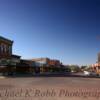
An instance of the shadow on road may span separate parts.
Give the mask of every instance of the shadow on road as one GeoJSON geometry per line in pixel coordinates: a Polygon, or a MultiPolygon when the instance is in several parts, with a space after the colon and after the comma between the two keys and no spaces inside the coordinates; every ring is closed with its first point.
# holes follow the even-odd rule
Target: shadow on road
{"type": "Polygon", "coordinates": [[[18,74],[14,75],[8,75],[4,77],[18,78],[22,78],[25,77],[23,78],[27,77],[25,78],[36,77],[77,77],[81,78],[79,77],[84,78],[100,78],[99,76],[87,76],[83,75],[71,74],[18,74]]]}

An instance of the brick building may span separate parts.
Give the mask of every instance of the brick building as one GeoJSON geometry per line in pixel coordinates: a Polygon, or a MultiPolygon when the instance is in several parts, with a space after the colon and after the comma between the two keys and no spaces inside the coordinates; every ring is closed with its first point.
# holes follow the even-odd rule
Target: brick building
{"type": "Polygon", "coordinates": [[[55,69],[53,68],[57,68],[61,67],[61,64],[59,60],[52,59],[48,58],[35,58],[30,60],[35,62],[35,66],[38,66],[38,68],[40,71],[41,72],[50,72],[48,71],[55,69]]]}
{"type": "Polygon", "coordinates": [[[0,65],[6,65],[10,64],[15,65],[18,63],[20,63],[20,56],[12,54],[12,51],[13,41],[10,40],[0,36],[0,65]]]}

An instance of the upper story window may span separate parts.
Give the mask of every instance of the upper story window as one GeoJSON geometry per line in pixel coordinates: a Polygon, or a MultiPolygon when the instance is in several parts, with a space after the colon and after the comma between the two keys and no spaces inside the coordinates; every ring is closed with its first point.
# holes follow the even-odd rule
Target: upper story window
{"type": "Polygon", "coordinates": [[[1,53],[1,44],[0,46],[0,55],[1,53]]]}
{"type": "Polygon", "coordinates": [[[7,53],[7,45],[4,45],[4,52],[7,53]]]}
{"type": "Polygon", "coordinates": [[[2,43],[0,46],[0,54],[11,54],[12,52],[12,46],[8,46],[8,45],[2,43]]]}
{"type": "Polygon", "coordinates": [[[9,46],[9,54],[13,53],[12,52],[12,48],[13,47],[9,46]]]}
{"type": "Polygon", "coordinates": [[[1,53],[4,53],[4,46],[5,45],[1,44],[1,53]]]}
{"type": "Polygon", "coordinates": [[[13,41],[10,40],[0,36],[0,55],[5,56],[5,57],[8,56],[12,55],[12,49],[13,41]]]}

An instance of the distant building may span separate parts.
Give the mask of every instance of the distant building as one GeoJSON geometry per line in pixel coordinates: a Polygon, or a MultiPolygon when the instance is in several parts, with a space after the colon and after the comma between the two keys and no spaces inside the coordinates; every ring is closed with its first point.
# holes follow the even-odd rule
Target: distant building
{"type": "Polygon", "coordinates": [[[98,53],[98,61],[96,62],[100,63],[100,53],[98,53]]]}
{"type": "Polygon", "coordinates": [[[98,58],[96,63],[91,65],[91,67],[92,71],[96,72],[99,76],[100,74],[100,53],[98,53],[98,58]]]}
{"type": "Polygon", "coordinates": [[[49,66],[53,66],[60,67],[61,65],[60,61],[58,60],[50,59],[48,63],[49,66]]]}
{"type": "Polygon", "coordinates": [[[47,66],[49,61],[49,58],[35,58],[30,60],[35,62],[35,66],[47,66]]]}
{"type": "Polygon", "coordinates": [[[52,59],[46,58],[34,58],[36,59],[32,59],[30,60],[35,61],[37,66],[54,66],[59,67],[61,64],[59,60],[52,59]]]}
{"type": "Polygon", "coordinates": [[[40,71],[41,72],[47,72],[56,70],[61,67],[62,67],[60,61],[58,60],[56,60],[48,58],[35,58],[30,60],[35,62],[35,66],[37,66],[37,67],[40,71]]]}

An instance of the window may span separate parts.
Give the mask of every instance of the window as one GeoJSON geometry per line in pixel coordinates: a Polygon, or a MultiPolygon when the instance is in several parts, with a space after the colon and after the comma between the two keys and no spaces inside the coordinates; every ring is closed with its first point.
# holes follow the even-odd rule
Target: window
{"type": "Polygon", "coordinates": [[[0,45],[0,55],[1,53],[1,43],[0,45]]]}
{"type": "Polygon", "coordinates": [[[2,44],[2,50],[4,54],[5,52],[5,46],[6,45],[2,44]]]}
{"type": "Polygon", "coordinates": [[[4,45],[4,52],[7,53],[7,47],[8,46],[4,45]]]}
{"type": "Polygon", "coordinates": [[[1,44],[1,53],[3,53],[3,44],[1,44]]]}
{"type": "Polygon", "coordinates": [[[12,52],[12,48],[13,47],[9,46],[9,54],[13,53],[12,52]]]}

